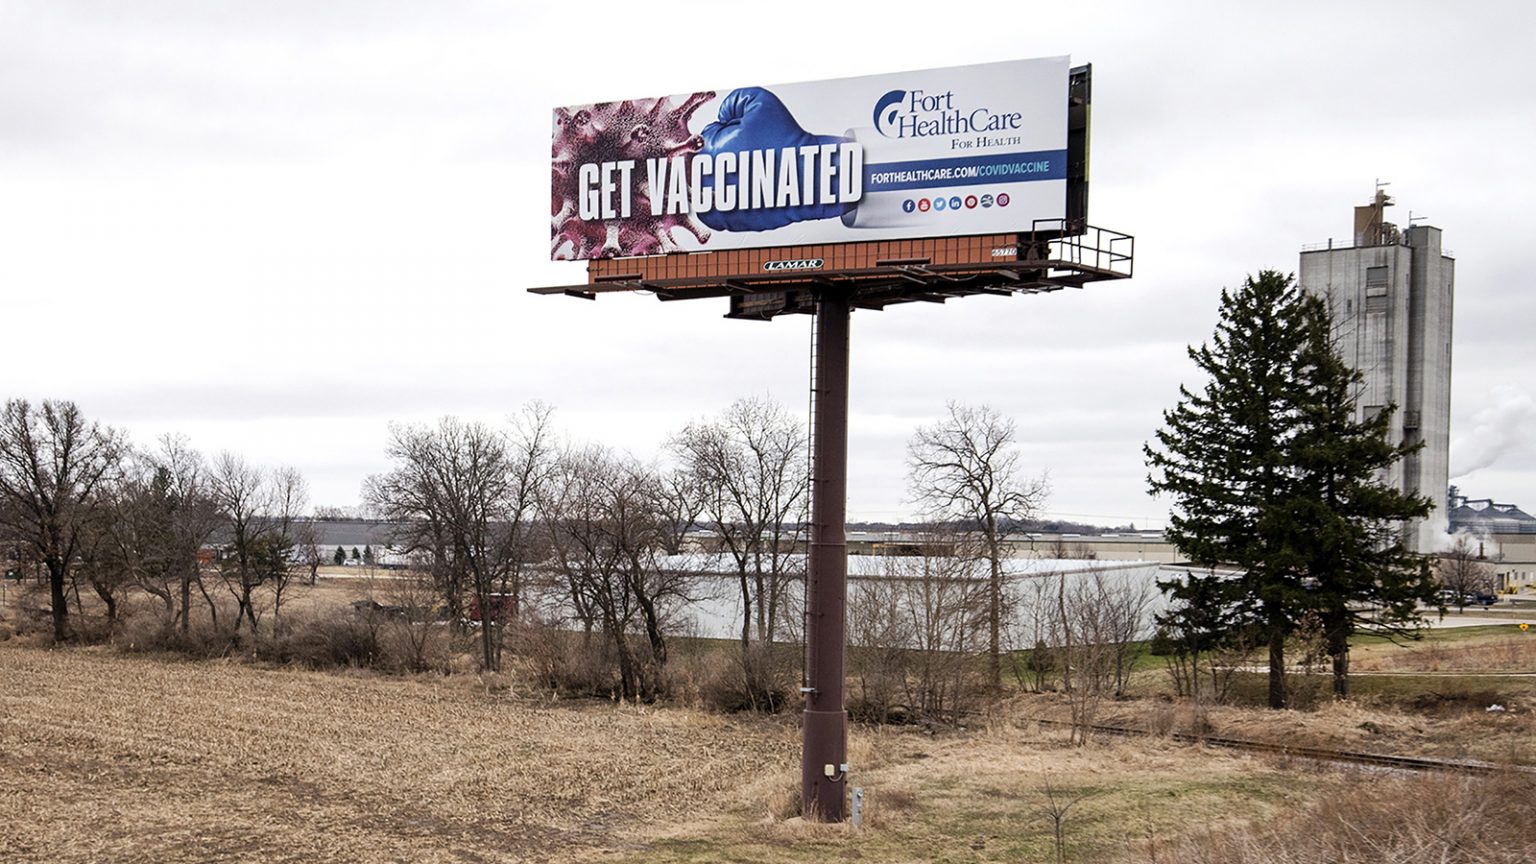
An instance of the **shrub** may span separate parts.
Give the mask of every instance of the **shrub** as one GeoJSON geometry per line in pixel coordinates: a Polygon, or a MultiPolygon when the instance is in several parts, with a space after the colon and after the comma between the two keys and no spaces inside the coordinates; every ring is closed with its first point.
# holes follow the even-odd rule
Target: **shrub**
{"type": "Polygon", "coordinates": [[[214,625],[205,619],[195,618],[186,633],[160,617],[141,615],[125,620],[114,634],[112,641],[115,647],[125,651],[146,653],[165,652],[180,654],[196,659],[208,659],[227,656],[237,644],[233,633],[226,627],[214,625]]]}
{"type": "Polygon", "coordinates": [[[295,662],[314,668],[339,667],[375,667],[383,658],[380,636],[382,617],[373,612],[362,616],[348,615],[329,616],[301,622],[285,636],[260,636],[253,640],[254,652],[259,659],[282,663],[295,662]]]}
{"type": "Polygon", "coordinates": [[[792,653],[798,657],[797,651],[777,650],[753,644],[746,652],[734,651],[715,654],[713,668],[707,672],[700,689],[700,700],[707,708],[727,712],[747,711],[777,713],[789,705],[798,688],[790,683],[798,678],[790,659],[792,653]]]}
{"type": "Polygon", "coordinates": [[[432,621],[412,621],[400,615],[391,618],[381,634],[383,665],[391,671],[410,673],[440,671],[446,674],[451,666],[452,630],[445,624],[432,621]]]}
{"type": "Polygon", "coordinates": [[[596,634],[574,633],[563,631],[545,622],[534,621],[521,626],[512,642],[512,647],[523,670],[522,676],[532,687],[560,695],[612,697],[619,688],[607,654],[608,642],[596,634]]]}

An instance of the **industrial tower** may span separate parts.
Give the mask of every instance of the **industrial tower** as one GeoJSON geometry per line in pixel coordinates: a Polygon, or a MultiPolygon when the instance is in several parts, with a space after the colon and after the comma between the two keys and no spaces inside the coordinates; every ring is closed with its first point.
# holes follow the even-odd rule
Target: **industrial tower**
{"type": "Polygon", "coordinates": [[[1364,375],[1357,394],[1357,416],[1369,416],[1394,403],[1398,408],[1389,427],[1392,439],[1425,446],[1392,468],[1387,479],[1403,491],[1427,496],[1436,506],[1429,518],[1409,525],[1406,538],[1408,548],[1424,554],[1443,548],[1447,524],[1447,504],[1454,282],[1454,259],[1443,252],[1440,228],[1410,224],[1405,232],[1385,219],[1385,210],[1393,201],[1378,187],[1371,204],[1355,208],[1353,244],[1330,241],[1320,248],[1304,248],[1300,256],[1299,285],[1327,299],[1335,324],[1336,346],[1343,358],[1364,375]]]}

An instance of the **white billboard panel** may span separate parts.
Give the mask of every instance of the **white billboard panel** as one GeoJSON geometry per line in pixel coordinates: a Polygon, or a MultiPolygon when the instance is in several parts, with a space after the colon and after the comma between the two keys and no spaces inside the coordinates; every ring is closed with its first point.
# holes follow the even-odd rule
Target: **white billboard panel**
{"type": "Polygon", "coordinates": [[[552,154],[552,257],[556,260],[639,256],[666,253],[1029,231],[1034,220],[1064,218],[1066,206],[1068,57],[1057,57],[765,87],[749,87],[555,109],[552,154]]]}

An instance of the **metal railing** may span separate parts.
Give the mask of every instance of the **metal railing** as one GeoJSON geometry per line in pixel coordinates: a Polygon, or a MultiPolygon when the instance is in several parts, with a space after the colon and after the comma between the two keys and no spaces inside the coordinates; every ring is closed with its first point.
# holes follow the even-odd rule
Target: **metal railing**
{"type": "Polygon", "coordinates": [[[1062,262],[1073,267],[1126,277],[1133,276],[1134,258],[1134,236],[1102,227],[1070,222],[1064,219],[1034,220],[1028,240],[1020,241],[1027,261],[1031,255],[1045,260],[1062,262]]]}

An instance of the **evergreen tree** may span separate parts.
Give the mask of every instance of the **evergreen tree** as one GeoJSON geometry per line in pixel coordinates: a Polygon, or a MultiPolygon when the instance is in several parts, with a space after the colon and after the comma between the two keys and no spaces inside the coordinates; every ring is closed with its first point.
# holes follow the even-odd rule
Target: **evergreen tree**
{"type": "Polygon", "coordinates": [[[352,560],[357,561],[361,561],[361,556],[360,552],[358,548],[354,546],[351,552],[351,556],[352,560]]]}
{"type": "Polygon", "coordinates": [[[334,552],[333,559],[336,566],[343,566],[347,558],[346,551],[339,545],[334,552]]]}
{"type": "Polygon", "coordinates": [[[372,566],[375,562],[375,556],[370,544],[364,546],[362,553],[362,560],[365,565],[372,566]]]}
{"type": "MultiPolygon", "coordinates": [[[[1164,427],[1156,433],[1157,444],[1145,446],[1151,491],[1175,499],[1168,537],[1184,556],[1200,566],[1233,568],[1241,575],[1220,581],[1225,601],[1262,631],[1269,650],[1269,706],[1285,707],[1284,646],[1305,604],[1303,578],[1285,518],[1285,502],[1292,488],[1288,450],[1297,433],[1299,410],[1305,394],[1292,376],[1306,337],[1300,314],[1300,291],[1288,276],[1265,270],[1234,291],[1222,290],[1219,322],[1210,344],[1189,349],[1189,356],[1210,379],[1198,394],[1181,385],[1179,404],[1164,414],[1164,427]]],[[[1207,595],[1213,586],[1191,581],[1163,586],[1176,604],[1190,604],[1196,584],[1207,595]]]]}
{"type": "Polygon", "coordinates": [[[1300,431],[1292,447],[1297,484],[1286,519],[1294,533],[1291,543],[1302,555],[1313,607],[1322,622],[1332,664],[1334,694],[1347,698],[1349,639],[1359,627],[1400,632],[1417,628],[1419,603],[1433,603],[1438,586],[1426,558],[1404,548],[1402,526],[1407,519],[1427,517],[1431,507],[1429,498],[1405,494],[1382,480],[1386,470],[1423,444],[1395,444],[1388,439],[1393,405],[1371,417],[1355,420],[1356,390],[1363,377],[1335,352],[1330,314],[1323,299],[1307,295],[1301,305],[1308,337],[1298,363],[1298,376],[1308,392],[1300,417],[1300,431]]]}
{"type": "Polygon", "coordinates": [[[1181,386],[1181,402],[1166,414],[1155,445],[1146,446],[1151,491],[1175,498],[1169,538],[1193,563],[1236,570],[1234,578],[1201,577],[1161,584],[1177,606],[1219,605],[1235,611],[1234,625],[1256,626],[1269,646],[1269,705],[1285,707],[1284,642],[1303,616],[1313,612],[1322,620],[1333,662],[1335,693],[1347,696],[1348,639],[1361,626],[1404,632],[1418,624],[1417,603],[1432,599],[1435,589],[1426,560],[1404,549],[1401,523],[1428,514],[1428,499],[1403,494],[1381,480],[1386,470],[1420,445],[1394,444],[1387,439],[1391,410],[1356,421],[1354,393],[1362,377],[1335,352],[1327,304],[1300,291],[1289,276],[1265,270],[1235,291],[1222,293],[1221,319],[1210,345],[1190,350],[1190,356],[1210,380],[1198,395],[1181,386]],[[1366,604],[1377,608],[1369,617],[1361,609],[1366,604]]]}

